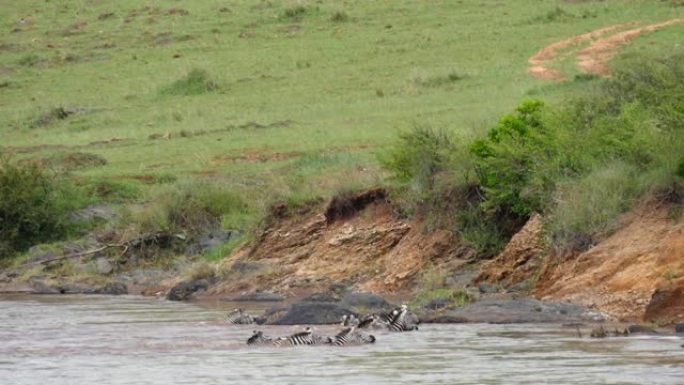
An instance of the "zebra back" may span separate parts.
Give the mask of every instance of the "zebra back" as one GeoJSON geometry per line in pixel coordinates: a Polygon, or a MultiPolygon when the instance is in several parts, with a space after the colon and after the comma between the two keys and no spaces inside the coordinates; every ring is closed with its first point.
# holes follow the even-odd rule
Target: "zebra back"
{"type": "Polygon", "coordinates": [[[297,333],[287,337],[280,337],[273,343],[278,346],[287,345],[297,346],[300,345],[314,345],[314,340],[312,330],[308,327],[307,330],[303,332],[297,333]]]}
{"type": "Polygon", "coordinates": [[[253,335],[247,340],[247,345],[267,344],[273,342],[272,338],[266,337],[264,336],[262,331],[257,331],[255,330],[253,335]]]}

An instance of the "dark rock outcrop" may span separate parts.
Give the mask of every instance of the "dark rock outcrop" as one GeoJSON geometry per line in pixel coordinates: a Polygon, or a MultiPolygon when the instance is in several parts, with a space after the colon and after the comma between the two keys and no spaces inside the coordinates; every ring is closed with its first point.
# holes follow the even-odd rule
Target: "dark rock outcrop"
{"type": "Polygon", "coordinates": [[[337,303],[325,302],[312,302],[306,301],[294,304],[280,317],[274,320],[269,320],[268,324],[281,325],[323,324],[332,324],[339,323],[342,316],[352,314],[357,315],[351,309],[344,307],[337,303]]]}
{"type": "Polygon", "coordinates": [[[602,314],[590,311],[582,306],[565,303],[547,303],[532,299],[516,299],[514,300],[483,300],[462,308],[450,309],[434,313],[424,314],[421,318],[423,322],[438,323],[540,323],[589,321],[596,322],[606,319],[602,314]]]}
{"type": "Polygon", "coordinates": [[[341,300],[343,306],[350,307],[356,307],[374,311],[387,311],[395,306],[386,301],[381,295],[370,293],[348,293],[341,300]]]}
{"type": "Polygon", "coordinates": [[[284,297],[274,293],[266,292],[255,292],[229,298],[228,301],[235,302],[279,302],[285,299],[284,297]]]}
{"type": "Polygon", "coordinates": [[[35,294],[60,294],[60,290],[46,283],[42,278],[38,277],[33,277],[29,279],[29,285],[35,294]]]}
{"type": "Polygon", "coordinates": [[[113,295],[123,295],[128,294],[128,290],[126,285],[120,282],[112,282],[107,284],[101,288],[97,289],[94,294],[113,295]]]}
{"type": "Polygon", "coordinates": [[[210,285],[209,281],[205,279],[200,279],[195,281],[187,282],[183,282],[178,284],[171,289],[166,296],[166,299],[176,301],[182,301],[186,300],[193,294],[198,291],[203,290],[207,290],[210,285]]]}
{"type": "Polygon", "coordinates": [[[678,333],[684,333],[684,323],[679,323],[675,324],[675,332],[678,333]]]}
{"type": "Polygon", "coordinates": [[[647,335],[658,335],[659,333],[655,330],[652,328],[646,326],[640,325],[629,325],[627,329],[630,335],[636,334],[647,335]]]}

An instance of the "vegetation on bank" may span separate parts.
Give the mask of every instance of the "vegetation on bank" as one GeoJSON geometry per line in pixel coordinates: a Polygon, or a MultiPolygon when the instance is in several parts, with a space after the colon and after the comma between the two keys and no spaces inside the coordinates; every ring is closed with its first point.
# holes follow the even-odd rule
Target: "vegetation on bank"
{"type": "MultiPolygon", "coordinates": [[[[80,1],[49,2],[30,0],[9,6],[0,23],[10,33],[0,39],[0,120],[1,150],[14,155],[1,166],[13,182],[3,183],[3,235],[0,258],[22,253],[33,244],[80,238],[93,224],[74,224],[69,214],[94,202],[113,206],[121,215],[95,231],[103,241],[121,242],[159,233],[182,234],[193,241],[216,229],[237,230],[243,235],[202,255],[206,260],[219,261],[274,216],[273,207],[291,214],[333,196],[383,184],[388,169],[396,178],[393,200],[405,215],[425,214],[428,228],[445,227],[455,230],[479,257],[493,256],[533,210],[545,213],[554,245],[563,250],[585,247],[614,224],[615,216],[653,189],[678,195],[677,184],[668,183],[675,169],[684,177],[684,159],[666,159],[668,151],[681,150],[662,128],[681,123],[681,109],[672,101],[682,99],[671,62],[644,59],[650,80],[638,75],[639,65],[627,66],[605,85],[594,77],[578,75],[573,83],[543,84],[525,74],[527,58],[545,44],[610,24],[630,22],[636,13],[644,23],[678,17],[682,11],[663,3],[622,1],[613,7],[599,1],[546,5],[530,0],[484,7],[475,2],[429,4],[407,0],[388,3],[318,1],[272,2],[234,1],[228,6],[202,0],[178,6],[146,5],[130,0],[83,5],[80,1]],[[555,101],[587,88],[601,89],[563,107],[555,101]],[[522,103],[517,111],[496,123],[496,118],[519,102],[525,94],[545,100],[522,103]],[[400,131],[413,124],[418,128],[403,133],[398,145],[385,152],[400,131]]],[[[653,35],[657,44],[641,45],[641,50],[662,50],[680,43],[677,28],[653,35]]],[[[424,296],[463,298],[440,287],[424,296]]],[[[187,251],[182,249],[159,250],[160,259],[187,251]]]]}
{"type": "Polygon", "coordinates": [[[495,255],[519,226],[534,212],[543,214],[552,247],[560,254],[584,250],[617,225],[618,216],[649,195],[681,202],[684,191],[682,168],[684,148],[684,56],[681,52],[661,57],[634,55],[616,63],[612,78],[596,82],[586,90],[560,103],[546,104],[539,100],[523,101],[513,113],[505,116],[481,138],[470,141],[460,141],[448,131],[419,127],[403,135],[383,160],[386,167],[391,170],[402,189],[399,197],[439,224],[456,231],[484,257],[495,255]]]}

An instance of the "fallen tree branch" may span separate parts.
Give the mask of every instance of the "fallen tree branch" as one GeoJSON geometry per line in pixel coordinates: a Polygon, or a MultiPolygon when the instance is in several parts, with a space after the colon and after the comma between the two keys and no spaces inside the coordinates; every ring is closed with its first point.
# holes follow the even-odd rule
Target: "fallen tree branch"
{"type": "Polygon", "coordinates": [[[148,234],[128,241],[123,243],[115,244],[106,244],[98,248],[73,254],[63,255],[59,257],[52,258],[34,262],[26,265],[31,266],[50,263],[51,262],[81,257],[94,254],[107,249],[117,247],[123,249],[120,255],[122,256],[132,247],[140,247],[147,243],[158,243],[161,241],[173,239],[186,240],[185,234],[156,233],[154,234],[148,234]]]}
{"type": "Polygon", "coordinates": [[[114,247],[124,247],[124,253],[126,249],[127,251],[128,246],[124,244],[108,244],[98,248],[74,254],[65,255],[58,257],[39,261],[29,264],[29,266],[44,264],[51,262],[80,257],[92,254],[114,247]]]}

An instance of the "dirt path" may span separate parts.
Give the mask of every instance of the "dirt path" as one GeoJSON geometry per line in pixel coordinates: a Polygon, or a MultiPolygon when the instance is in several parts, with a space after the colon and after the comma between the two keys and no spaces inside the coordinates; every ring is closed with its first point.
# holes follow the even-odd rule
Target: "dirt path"
{"type": "Polygon", "coordinates": [[[565,75],[559,70],[546,67],[559,56],[560,52],[588,41],[593,41],[608,33],[635,26],[637,22],[632,22],[609,26],[586,33],[574,36],[547,46],[528,59],[529,68],[528,73],[534,77],[541,80],[561,81],[565,79],[565,75]]]}
{"type": "Polygon", "coordinates": [[[610,76],[611,72],[608,63],[619,51],[620,49],[629,44],[638,37],[644,34],[656,31],[666,27],[684,22],[684,18],[679,18],[622,32],[596,42],[579,52],[577,56],[578,64],[579,68],[585,73],[603,76],[610,76]]]}
{"type": "Polygon", "coordinates": [[[582,34],[574,36],[547,46],[528,59],[528,73],[537,79],[551,81],[561,81],[566,80],[565,74],[559,70],[550,68],[550,64],[558,59],[561,54],[583,43],[591,42],[592,44],[577,53],[578,68],[584,73],[602,76],[610,76],[611,72],[608,63],[619,51],[638,37],[644,34],[656,31],[666,27],[684,22],[684,18],[678,18],[621,32],[617,31],[636,26],[638,22],[623,23],[606,27],[582,34]],[[605,35],[614,32],[619,32],[611,36],[601,39],[605,35]]]}

